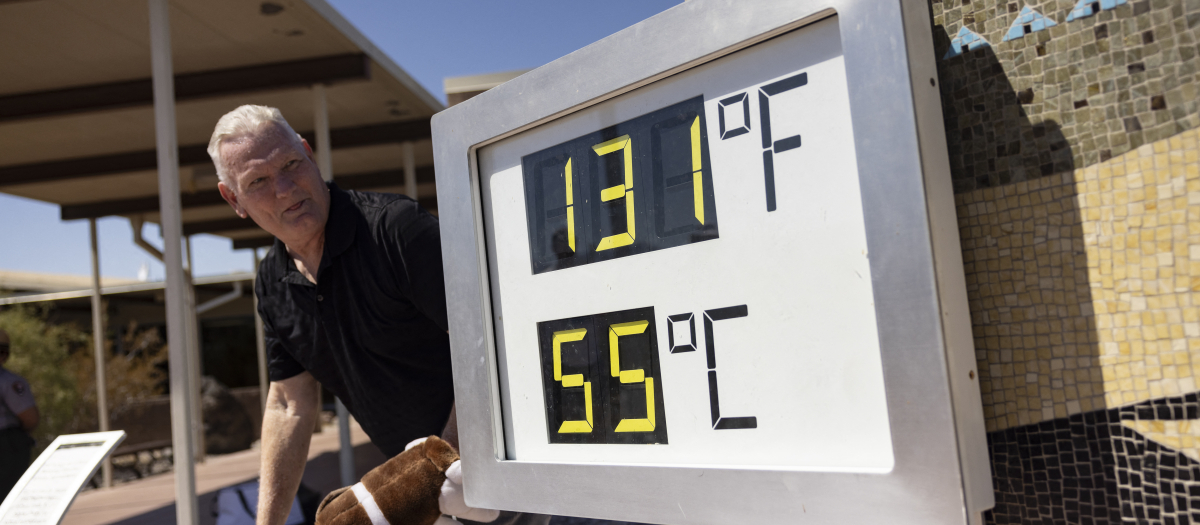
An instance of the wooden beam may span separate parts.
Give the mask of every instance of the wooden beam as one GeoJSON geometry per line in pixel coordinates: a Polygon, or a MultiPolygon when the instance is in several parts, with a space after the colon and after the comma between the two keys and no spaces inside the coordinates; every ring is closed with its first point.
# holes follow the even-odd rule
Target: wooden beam
{"type": "Polygon", "coordinates": [[[429,118],[400,122],[375,124],[356,127],[335,128],[330,130],[331,147],[335,149],[390,143],[397,143],[420,140],[432,137],[431,122],[429,118]]]}
{"type": "MultiPolygon", "coordinates": [[[[118,154],[0,167],[0,186],[73,179],[112,174],[157,169],[155,149],[118,154]]],[[[410,121],[331,129],[331,145],[333,149],[357,147],[425,139],[432,137],[429,118],[410,121]]],[[[207,152],[207,144],[179,147],[179,161],[181,166],[212,164],[207,152]]],[[[301,133],[310,143],[314,143],[311,132],[301,133]]]]}
{"type": "MultiPolygon", "coordinates": [[[[63,180],[92,176],[148,170],[156,169],[157,161],[155,149],[142,151],[22,165],[0,168],[0,185],[6,185],[63,180]]],[[[179,165],[194,165],[211,162],[204,145],[179,147],[179,165]]]]}
{"type": "Polygon", "coordinates": [[[183,235],[188,236],[203,233],[211,233],[225,231],[232,231],[254,229],[262,231],[252,219],[243,219],[237,216],[230,218],[220,219],[187,223],[183,224],[183,235]]]}
{"type": "MultiPolygon", "coordinates": [[[[64,221],[108,216],[158,212],[159,196],[146,196],[133,198],[64,205],[60,206],[60,217],[64,221]]],[[[385,170],[381,171],[339,176],[334,180],[342,189],[367,189],[391,186],[403,186],[403,170],[385,170]]],[[[184,209],[221,204],[225,202],[216,189],[181,194],[182,205],[184,209]]],[[[417,168],[418,182],[426,183],[435,182],[434,169],[431,165],[417,168]]]]}
{"type": "MultiPolygon", "coordinates": [[[[346,54],[291,61],[176,75],[174,79],[175,99],[179,101],[266,90],[305,87],[318,83],[363,79],[370,78],[370,60],[363,54],[346,54]]],[[[0,121],[24,119],[133,106],[149,105],[153,103],[151,78],[134,80],[4,96],[0,97],[0,121]]]]}
{"type": "MultiPolygon", "coordinates": [[[[334,181],[340,188],[350,190],[366,190],[383,187],[404,185],[404,172],[399,169],[392,169],[366,173],[342,175],[335,175],[334,181]]],[[[434,166],[417,167],[418,183],[434,183],[436,180],[434,166]]]]}
{"type": "MultiPolygon", "coordinates": [[[[114,215],[131,214],[155,212],[159,211],[159,196],[151,196],[84,203],[60,206],[60,216],[63,221],[89,218],[96,218],[114,215]]],[[[190,194],[186,193],[181,194],[181,202],[184,209],[225,203],[218,190],[207,190],[190,194]]]]}

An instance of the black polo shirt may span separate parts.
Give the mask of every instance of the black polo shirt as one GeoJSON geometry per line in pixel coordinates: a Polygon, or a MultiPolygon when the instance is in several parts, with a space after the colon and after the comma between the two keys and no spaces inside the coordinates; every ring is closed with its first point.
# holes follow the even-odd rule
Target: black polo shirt
{"type": "Polygon", "coordinates": [[[259,267],[255,287],[265,331],[269,377],[274,382],[307,371],[344,403],[373,441],[387,456],[395,456],[411,439],[440,433],[447,421],[453,398],[444,284],[438,220],[405,196],[341,190],[332,182],[330,212],[325,231],[325,243],[315,285],[300,273],[279,239],[259,267]]]}

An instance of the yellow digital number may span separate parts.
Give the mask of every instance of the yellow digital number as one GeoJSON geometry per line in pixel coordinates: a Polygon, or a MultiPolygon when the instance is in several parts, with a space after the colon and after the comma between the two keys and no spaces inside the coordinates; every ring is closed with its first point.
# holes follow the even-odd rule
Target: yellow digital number
{"type": "Polygon", "coordinates": [[[554,332],[552,336],[554,377],[555,381],[560,381],[564,388],[583,386],[584,390],[585,404],[585,420],[572,420],[564,421],[560,427],[557,433],[590,433],[593,429],[593,419],[591,382],[585,381],[583,374],[574,374],[563,376],[562,367],[561,346],[565,343],[583,340],[587,332],[587,328],[581,328],[554,332]]]}
{"type": "Polygon", "coordinates": [[[702,226],[705,223],[703,189],[702,164],[700,128],[700,119],[697,115],[690,128],[693,175],[694,212],[696,218],[702,226]]]}
{"type": "Polygon", "coordinates": [[[646,419],[621,419],[614,432],[650,432],[655,430],[654,378],[646,376],[644,369],[626,370],[620,370],[619,338],[622,336],[640,334],[644,333],[649,325],[648,321],[644,320],[610,325],[609,335],[610,361],[610,373],[612,377],[619,378],[620,383],[644,383],[646,400],[646,419]]]}
{"type": "Polygon", "coordinates": [[[624,184],[606,188],[601,191],[601,202],[607,202],[622,198],[626,198],[627,222],[627,232],[616,234],[603,238],[595,250],[602,251],[632,244],[636,238],[635,227],[635,211],[633,185],[632,141],[630,135],[624,135],[620,137],[592,146],[597,156],[602,156],[620,151],[623,152],[624,184]]]}
{"type": "Polygon", "coordinates": [[[575,251],[575,232],[573,206],[573,197],[572,160],[568,158],[565,168],[565,180],[566,198],[567,220],[568,244],[573,253],[575,251]]]}

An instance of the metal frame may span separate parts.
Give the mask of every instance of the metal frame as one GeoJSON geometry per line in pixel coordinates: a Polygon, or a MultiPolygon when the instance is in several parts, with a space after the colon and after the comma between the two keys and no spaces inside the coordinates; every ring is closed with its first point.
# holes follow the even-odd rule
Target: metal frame
{"type": "Polygon", "coordinates": [[[457,407],[468,503],[473,506],[658,523],[732,523],[753,519],[816,523],[957,523],[976,522],[993,503],[980,397],[975,378],[961,258],[956,231],[927,3],[916,0],[691,0],[434,116],[433,131],[447,291],[457,407]],[[478,148],[834,14],[838,16],[847,77],[871,263],[895,464],[885,475],[762,469],[542,463],[504,460],[503,431],[481,201],[475,153],[478,148]]]}

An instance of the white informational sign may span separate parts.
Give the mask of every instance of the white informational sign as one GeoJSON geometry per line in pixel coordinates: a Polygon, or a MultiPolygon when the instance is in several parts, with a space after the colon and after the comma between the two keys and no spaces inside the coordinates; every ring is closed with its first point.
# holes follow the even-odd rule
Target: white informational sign
{"type": "Polygon", "coordinates": [[[125,431],[114,431],[60,436],[43,451],[21,478],[0,506],[0,525],[58,525],[81,489],[95,473],[102,462],[125,437],[125,431]]]}
{"type": "Polygon", "coordinates": [[[637,95],[620,97],[481,149],[479,153],[508,458],[518,460],[645,464],[738,465],[886,472],[893,462],[853,132],[837,17],[833,17],[638,90],[637,95]]]}
{"type": "Polygon", "coordinates": [[[432,123],[457,415],[467,503],[475,507],[663,524],[802,523],[977,524],[994,501],[937,76],[927,0],[691,0],[435,115],[432,123]]]}

